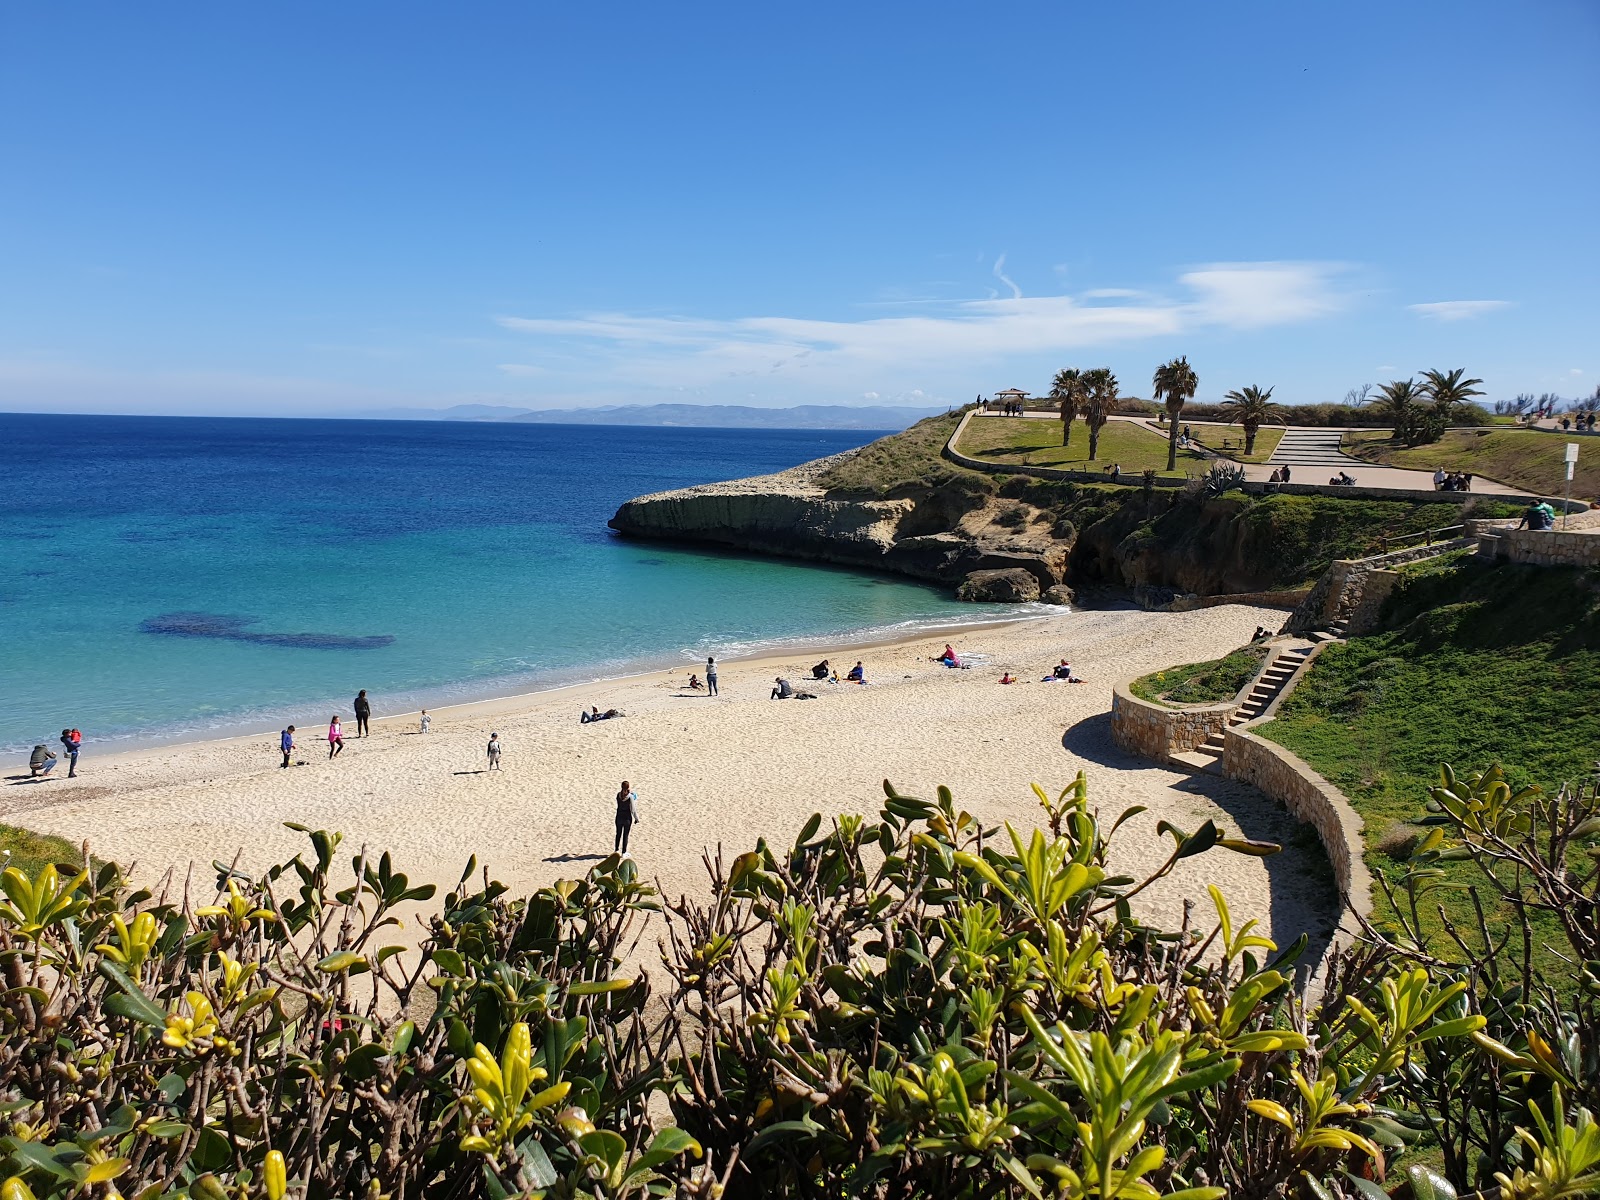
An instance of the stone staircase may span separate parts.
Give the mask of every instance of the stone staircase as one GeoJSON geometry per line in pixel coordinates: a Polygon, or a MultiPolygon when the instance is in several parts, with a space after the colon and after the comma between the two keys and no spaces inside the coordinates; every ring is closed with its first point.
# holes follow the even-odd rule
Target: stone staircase
{"type": "MultiPolygon", "coordinates": [[[[1260,717],[1280,694],[1311,653],[1315,643],[1310,641],[1281,650],[1259,676],[1247,697],[1228,719],[1228,726],[1236,726],[1260,717]]],[[[1174,759],[1199,771],[1221,774],[1220,762],[1224,746],[1224,736],[1218,732],[1190,752],[1172,755],[1174,759]]]]}

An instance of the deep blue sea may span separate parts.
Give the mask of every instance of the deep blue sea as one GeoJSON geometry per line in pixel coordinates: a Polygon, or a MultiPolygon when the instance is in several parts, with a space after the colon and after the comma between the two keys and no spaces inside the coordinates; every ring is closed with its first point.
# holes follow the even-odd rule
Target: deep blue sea
{"type": "MultiPolygon", "coordinates": [[[[637,494],[772,471],[861,444],[875,435],[840,431],[724,430],[421,422],[0,415],[0,749],[54,743],[64,725],[83,729],[88,748],[272,727],[287,719],[312,726],[368,688],[378,715],[585,680],[775,647],[974,620],[979,614],[943,589],[856,572],[620,539],[605,527],[618,505],[637,494]]],[[[986,607],[984,620],[1010,614],[986,607]]]]}

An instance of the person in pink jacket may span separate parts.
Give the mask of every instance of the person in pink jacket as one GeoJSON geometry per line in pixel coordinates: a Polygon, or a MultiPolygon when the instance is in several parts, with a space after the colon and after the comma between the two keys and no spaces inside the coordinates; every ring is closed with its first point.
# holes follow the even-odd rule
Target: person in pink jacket
{"type": "Polygon", "coordinates": [[[328,734],[330,749],[329,758],[333,758],[342,751],[344,744],[341,725],[339,716],[335,714],[331,719],[328,734]]]}

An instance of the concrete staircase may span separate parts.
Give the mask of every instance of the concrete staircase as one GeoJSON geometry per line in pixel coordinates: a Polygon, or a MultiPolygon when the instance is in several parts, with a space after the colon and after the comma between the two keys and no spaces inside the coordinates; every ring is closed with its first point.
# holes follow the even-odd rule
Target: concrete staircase
{"type": "MultiPolygon", "coordinates": [[[[1229,718],[1228,726],[1236,726],[1260,717],[1281,693],[1289,681],[1305,662],[1313,648],[1313,643],[1294,646],[1279,652],[1257,679],[1253,688],[1241,705],[1229,718]]],[[[1221,775],[1220,760],[1223,754],[1224,738],[1219,732],[1192,751],[1173,755],[1174,759],[1196,770],[1221,775]]]]}
{"type": "MultiPolygon", "coordinates": [[[[1346,470],[1367,464],[1344,453],[1340,448],[1344,430],[1339,428],[1290,428],[1285,430],[1281,441],[1268,460],[1268,465],[1275,466],[1289,465],[1293,471],[1303,467],[1314,475],[1326,474],[1328,469],[1346,470]]],[[[1314,482],[1314,478],[1301,478],[1296,482],[1314,482]]]]}

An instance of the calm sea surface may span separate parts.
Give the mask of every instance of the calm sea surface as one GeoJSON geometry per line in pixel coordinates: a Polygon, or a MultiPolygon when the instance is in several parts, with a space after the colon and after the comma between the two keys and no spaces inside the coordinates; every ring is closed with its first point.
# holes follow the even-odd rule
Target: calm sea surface
{"type": "MultiPolygon", "coordinates": [[[[979,616],[942,589],[841,570],[620,540],[605,528],[620,502],[638,494],[781,469],[871,440],[858,432],[706,430],[465,423],[0,415],[0,555],[0,749],[51,744],[67,724],[83,729],[88,747],[323,720],[366,687],[378,715],[682,663],[869,632],[900,632],[979,616]]],[[[985,620],[1012,614],[986,606],[985,620]]]]}

